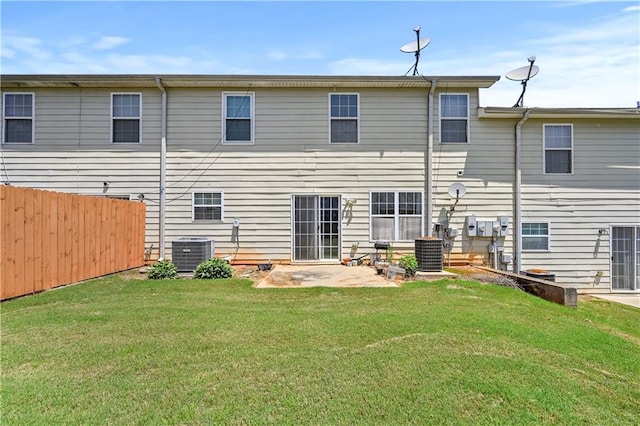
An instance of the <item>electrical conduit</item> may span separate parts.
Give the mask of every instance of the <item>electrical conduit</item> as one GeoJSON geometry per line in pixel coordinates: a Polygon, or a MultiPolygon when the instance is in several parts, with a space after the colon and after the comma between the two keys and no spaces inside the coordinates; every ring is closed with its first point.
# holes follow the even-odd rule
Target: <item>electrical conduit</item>
{"type": "Polygon", "coordinates": [[[161,98],[161,138],[160,161],[160,180],[159,193],[160,197],[159,204],[159,260],[164,260],[166,248],[165,242],[166,220],[166,195],[165,191],[166,185],[166,156],[167,148],[166,144],[167,128],[167,93],[162,84],[160,77],[156,77],[155,82],[159,89],[162,93],[161,98]]]}
{"type": "Polygon", "coordinates": [[[519,273],[521,269],[521,258],[522,254],[521,235],[521,227],[522,221],[521,208],[522,152],[522,134],[521,130],[522,126],[529,118],[530,111],[527,109],[522,117],[515,126],[515,169],[513,207],[514,212],[513,239],[514,248],[513,273],[519,273]]]}
{"type": "Polygon", "coordinates": [[[434,127],[433,97],[437,84],[437,80],[433,79],[431,82],[431,86],[428,97],[428,142],[424,168],[426,177],[425,184],[426,188],[425,189],[427,204],[426,209],[427,215],[426,217],[427,235],[431,236],[433,231],[433,174],[432,170],[434,134],[433,126],[434,127]]]}

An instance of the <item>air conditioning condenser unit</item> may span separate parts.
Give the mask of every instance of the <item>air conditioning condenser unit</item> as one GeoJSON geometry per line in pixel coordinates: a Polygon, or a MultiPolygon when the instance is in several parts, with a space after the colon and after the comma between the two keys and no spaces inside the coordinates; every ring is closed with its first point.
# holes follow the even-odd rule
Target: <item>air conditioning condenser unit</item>
{"type": "Polygon", "coordinates": [[[214,257],[215,255],[215,240],[211,238],[201,237],[185,237],[172,241],[172,260],[174,264],[179,272],[193,272],[199,264],[214,257]]]}

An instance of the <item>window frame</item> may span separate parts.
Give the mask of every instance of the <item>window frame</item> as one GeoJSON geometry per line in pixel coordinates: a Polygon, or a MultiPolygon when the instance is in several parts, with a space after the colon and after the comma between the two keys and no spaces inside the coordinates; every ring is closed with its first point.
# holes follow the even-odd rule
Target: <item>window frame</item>
{"type": "Polygon", "coordinates": [[[439,134],[439,144],[469,144],[471,139],[470,128],[470,102],[471,98],[469,93],[439,93],[439,104],[438,106],[439,122],[438,130],[439,134]],[[442,110],[443,102],[443,98],[448,96],[464,96],[466,99],[466,118],[465,116],[466,124],[466,141],[443,141],[442,138],[443,121],[450,120],[459,120],[463,118],[457,117],[444,117],[442,110]]]}
{"type": "Polygon", "coordinates": [[[536,253],[534,252],[543,253],[551,252],[551,222],[542,220],[527,220],[521,222],[520,227],[520,245],[523,252],[529,252],[536,253]],[[527,237],[546,237],[547,241],[547,249],[529,249],[524,247],[524,242],[527,237]],[[547,227],[547,235],[525,235],[523,227],[526,224],[545,224],[547,227]]]}
{"type": "Polygon", "coordinates": [[[143,106],[142,99],[143,97],[141,92],[112,92],[110,97],[111,101],[110,112],[110,143],[116,145],[123,145],[142,144],[143,137],[142,130],[142,119],[143,115],[142,104],[143,106]],[[119,95],[137,95],[139,98],[139,112],[138,117],[114,117],[114,97],[119,95]],[[138,142],[114,142],[114,120],[138,120],[138,142]]]}
{"type": "Polygon", "coordinates": [[[255,145],[255,92],[251,92],[247,91],[243,92],[235,91],[223,91],[221,95],[222,97],[222,106],[221,129],[221,143],[224,145],[255,145]],[[239,117],[235,117],[227,118],[227,97],[234,96],[249,97],[250,117],[249,116],[250,124],[250,141],[227,140],[227,128],[226,124],[228,119],[239,119],[239,117]]]}
{"type": "Polygon", "coordinates": [[[543,174],[548,175],[570,175],[574,174],[575,167],[574,158],[574,134],[573,123],[543,123],[542,140],[542,149],[543,153],[542,160],[542,168],[543,174]],[[546,127],[560,127],[562,126],[569,126],[571,135],[570,140],[570,148],[546,148],[546,127]],[[570,172],[547,172],[546,167],[546,162],[547,150],[552,151],[563,151],[570,150],[570,172]]]}
{"type": "Polygon", "coordinates": [[[35,99],[36,97],[35,92],[2,92],[2,131],[0,136],[1,138],[2,144],[13,144],[20,145],[35,144],[35,99]],[[6,107],[7,106],[6,99],[7,95],[31,95],[31,117],[6,117],[6,107]],[[31,120],[31,142],[15,142],[6,140],[7,124],[7,120],[31,120]]]}
{"type": "Polygon", "coordinates": [[[420,236],[424,236],[424,220],[425,216],[424,193],[422,190],[413,190],[408,189],[404,190],[373,190],[369,191],[369,238],[370,242],[374,242],[378,240],[373,238],[373,217],[389,217],[389,214],[381,215],[373,215],[373,193],[392,193],[394,196],[394,209],[393,218],[394,222],[393,231],[393,238],[389,241],[394,242],[407,242],[412,241],[415,239],[405,240],[401,240],[397,238],[401,235],[400,228],[400,217],[419,217],[420,221],[420,236]],[[416,193],[420,194],[420,215],[414,215],[400,214],[400,193],[416,193]]]}
{"type": "Polygon", "coordinates": [[[191,219],[192,223],[219,223],[224,222],[224,191],[220,190],[207,190],[205,191],[193,191],[191,194],[191,219]],[[196,207],[220,207],[220,218],[206,219],[196,219],[195,216],[196,207]],[[220,194],[220,204],[204,204],[196,206],[195,201],[195,194],[220,194]]]}
{"type": "Polygon", "coordinates": [[[329,92],[328,95],[328,140],[331,145],[348,145],[359,144],[361,140],[360,135],[360,123],[361,119],[360,104],[360,93],[356,92],[329,92]],[[333,95],[356,95],[356,102],[357,112],[356,117],[332,117],[332,106],[331,101],[333,95]],[[356,142],[334,142],[332,139],[332,124],[333,120],[343,121],[352,120],[356,120],[356,142]]]}

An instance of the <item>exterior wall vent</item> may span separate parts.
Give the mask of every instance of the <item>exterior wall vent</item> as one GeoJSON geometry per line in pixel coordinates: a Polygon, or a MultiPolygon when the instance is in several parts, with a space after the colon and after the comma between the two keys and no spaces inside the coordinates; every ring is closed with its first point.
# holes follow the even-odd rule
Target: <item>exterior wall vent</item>
{"type": "Polygon", "coordinates": [[[441,239],[429,238],[420,238],[415,240],[415,253],[418,264],[418,271],[425,272],[440,272],[443,268],[443,244],[441,239]]]}
{"type": "Polygon", "coordinates": [[[179,272],[193,272],[200,263],[214,257],[215,253],[215,240],[210,238],[202,237],[185,237],[172,241],[172,260],[174,264],[179,272]]]}

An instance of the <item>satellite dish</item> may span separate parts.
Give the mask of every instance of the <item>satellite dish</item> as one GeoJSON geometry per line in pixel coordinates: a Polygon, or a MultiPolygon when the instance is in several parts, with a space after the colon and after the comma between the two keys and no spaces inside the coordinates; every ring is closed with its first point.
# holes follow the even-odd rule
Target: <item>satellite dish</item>
{"type": "Polygon", "coordinates": [[[429,44],[431,40],[429,37],[425,37],[425,38],[418,39],[420,40],[410,42],[404,45],[400,48],[401,51],[407,53],[414,53],[419,51],[425,48],[429,44]]]}
{"type": "Polygon", "coordinates": [[[454,183],[448,188],[448,193],[451,197],[456,199],[456,200],[465,196],[466,194],[466,187],[461,183],[454,183]]]}
{"type": "Polygon", "coordinates": [[[531,66],[533,67],[527,66],[521,67],[513,70],[506,74],[506,78],[513,81],[524,81],[532,78],[537,75],[539,71],[539,67],[535,65],[531,66]]]}
{"type": "Polygon", "coordinates": [[[430,43],[431,39],[428,37],[420,38],[420,31],[422,27],[418,26],[413,29],[416,34],[416,41],[414,41],[407,43],[400,48],[401,51],[407,53],[414,53],[415,57],[415,62],[413,66],[409,69],[405,75],[409,73],[412,68],[414,77],[418,72],[418,64],[421,50],[422,50],[430,43]]]}
{"type": "Polygon", "coordinates": [[[515,69],[511,71],[506,74],[506,78],[513,81],[520,81],[523,87],[522,92],[516,103],[513,107],[522,107],[527,84],[530,79],[537,75],[539,71],[539,67],[534,64],[536,58],[535,56],[531,56],[527,58],[530,64],[526,66],[515,69]]]}

